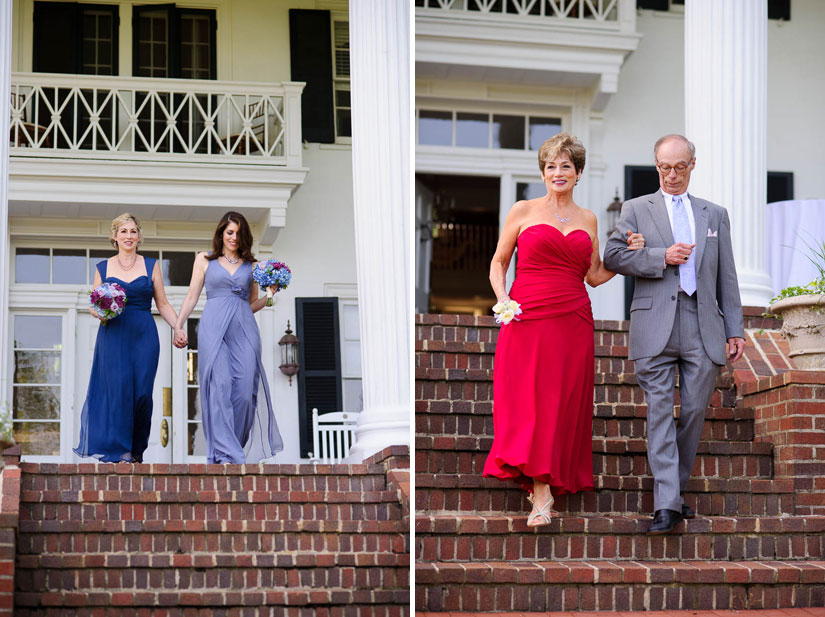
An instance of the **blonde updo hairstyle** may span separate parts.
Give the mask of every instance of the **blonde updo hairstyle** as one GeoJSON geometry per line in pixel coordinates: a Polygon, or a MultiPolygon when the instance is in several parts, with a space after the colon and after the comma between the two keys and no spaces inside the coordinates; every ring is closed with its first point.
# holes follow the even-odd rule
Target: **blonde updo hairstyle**
{"type": "Polygon", "coordinates": [[[539,168],[543,175],[546,162],[554,159],[563,153],[567,154],[570,159],[573,163],[577,173],[581,173],[585,167],[586,157],[586,151],[583,145],[575,136],[562,132],[545,141],[539,149],[538,158],[539,168]]]}
{"type": "Polygon", "coordinates": [[[123,213],[112,220],[110,238],[110,242],[114,248],[118,249],[118,244],[116,238],[120,226],[131,220],[137,228],[139,236],[138,239],[138,246],[143,243],[143,238],[139,221],[135,216],[129,213],[123,213]]]}

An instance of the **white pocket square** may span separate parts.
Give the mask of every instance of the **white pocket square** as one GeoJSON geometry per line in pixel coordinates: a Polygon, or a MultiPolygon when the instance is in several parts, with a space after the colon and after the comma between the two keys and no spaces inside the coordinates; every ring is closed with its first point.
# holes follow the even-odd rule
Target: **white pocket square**
{"type": "Polygon", "coordinates": [[[718,233],[717,231],[713,231],[709,228],[708,227],[707,236],[708,237],[718,237],[718,233]]]}

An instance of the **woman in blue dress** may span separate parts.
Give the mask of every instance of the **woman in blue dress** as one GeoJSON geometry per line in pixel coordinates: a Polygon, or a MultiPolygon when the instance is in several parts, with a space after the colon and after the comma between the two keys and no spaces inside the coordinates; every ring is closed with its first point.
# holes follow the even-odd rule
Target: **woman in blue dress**
{"type": "Polygon", "coordinates": [[[200,253],[196,258],[189,290],[182,304],[175,332],[175,340],[187,341],[183,327],[197,302],[202,290],[206,286],[207,299],[198,328],[198,372],[204,433],[206,438],[208,463],[237,463],[252,462],[273,456],[284,448],[272,408],[270,393],[261,359],[261,337],[253,314],[265,306],[266,296],[259,297],[259,290],[251,275],[256,264],[252,249],[253,239],[247,220],[238,212],[227,212],[220,221],[214,235],[212,251],[200,253]],[[258,395],[259,385],[263,387],[264,400],[259,407],[258,395]]]}
{"type": "MultiPolygon", "coordinates": [[[[112,220],[110,241],[117,251],[116,255],[97,264],[93,286],[97,287],[104,282],[119,284],[126,292],[127,302],[122,313],[99,327],[94,350],[93,362],[87,395],[82,411],[80,437],[75,453],[108,462],[142,462],[149,438],[153,405],[152,395],[159,354],[159,340],[151,308],[153,298],[160,314],[173,328],[178,317],[167,300],[157,260],[139,255],[136,250],[142,241],[140,224],[133,215],[125,213],[112,220]]],[[[90,309],[90,313],[99,319],[98,315],[90,309]]]]}

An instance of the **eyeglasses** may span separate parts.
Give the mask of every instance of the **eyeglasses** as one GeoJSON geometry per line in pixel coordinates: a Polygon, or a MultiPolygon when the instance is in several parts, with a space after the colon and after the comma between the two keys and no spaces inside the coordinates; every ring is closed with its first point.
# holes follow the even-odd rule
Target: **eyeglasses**
{"type": "Polygon", "coordinates": [[[689,163],[679,163],[673,166],[666,164],[657,163],[656,166],[659,171],[662,175],[668,175],[671,171],[675,171],[677,175],[683,175],[689,168],[692,161],[689,163]]]}

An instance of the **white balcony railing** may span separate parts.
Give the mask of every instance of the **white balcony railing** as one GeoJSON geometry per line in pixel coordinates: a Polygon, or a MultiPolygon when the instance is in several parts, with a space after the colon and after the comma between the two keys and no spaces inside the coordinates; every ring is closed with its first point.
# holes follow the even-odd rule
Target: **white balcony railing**
{"type": "Polygon", "coordinates": [[[295,82],[267,84],[171,79],[132,78],[32,73],[12,73],[10,151],[12,155],[54,156],[124,159],[176,160],[301,166],[301,93],[304,84],[295,82]]]}
{"type": "Polygon", "coordinates": [[[579,20],[577,21],[617,22],[619,18],[617,6],[618,0],[416,0],[416,8],[432,9],[453,15],[507,15],[539,19],[544,18],[553,18],[568,21],[579,20]]]}

